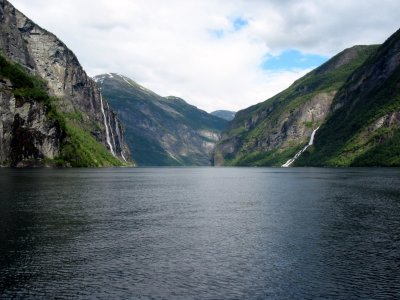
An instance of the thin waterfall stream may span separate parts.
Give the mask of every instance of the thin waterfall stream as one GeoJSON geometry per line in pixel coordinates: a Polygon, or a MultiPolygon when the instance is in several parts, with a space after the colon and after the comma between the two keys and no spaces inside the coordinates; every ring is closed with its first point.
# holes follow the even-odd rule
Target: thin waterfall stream
{"type": "Polygon", "coordinates": [[[318,126],[312,133],[308,144],[302,149],[298,152],[296,154],[293,158],[289,159],[286,163],[281,166],[284,167],[288,167],[293,164],[294,161],[298,159],[298,157],[299,157],[306,151],[309,146],[313,145],[315,136],[316,133],[319,128],[318,126]]]}
{"type": "Polygon", "coordinates": [[[100,95],[101,109],[103,116],[104,120],[104,124],[106,131],[106,141],[110,148],[112,154],[115,158],[116,155],[114,151],[113,147],[111,143],[110,134],[107,122],[107,120],[104,109],[103,100],[101,93],[100,95]]]}

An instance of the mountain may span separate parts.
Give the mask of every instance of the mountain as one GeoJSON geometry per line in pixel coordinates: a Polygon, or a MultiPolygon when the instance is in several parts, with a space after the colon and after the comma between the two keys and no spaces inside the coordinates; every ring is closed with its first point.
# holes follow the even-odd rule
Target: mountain
{"type": "Polygon", "coordinates": [[[130,152],[125,142],[121,124],[107,102],[103,100],[99,90],[93,80],[89,78],[70,49],[54,35],[37,25],[16,9],[7,0],[0,0],[0,162],[0,166],[37,166],[50,165],[73,166],[108,166],[125,165],[129,163],[130,152]]]}
{"type": "Polygon", "coordinates": [[[94,79],[101,88],[103,96],[109,101],[112,107],[126,126],[126,138],[134,159],[139,166],[171,166],[194,165],[210,165],[210,154],[219,138],[221,131],[226,128],[227,121],[209,114],[195,107],[176,97],[162,97],[138,84],[132,80],[124,76],[113,73],[95,76],[94,79]]]}
{"type": "MultiPolygon", "coordinates": [[[[213,161],[214,165],[278,166],[282,165],[305,147],[310,141],[312,135],[326,120],[330,115],[335,96],[352,73],[377,51],[378,46],[355,46],[341,52],[327,62],[296,81],[287,89],[268,100],[238,112],[214,150],[213,161]]],[[[315,139],[319,140],[319,131],[315,139]]]]}
{"type": "Polygon", "coordinates": [[[228,121],[232,121],[234,119],[236,112],[225,110],[218,110],[210,113],[210,114],[218,117],[228,121]]]}
{"type": "Polygon", "coordinates": [[[398,30],[359,68],[351,75],[337,94],[333,102],[331,115],[317,133],[314,145],[297,160],[295,165],[326,166],[400,166],[400,30],[398,30]]]}

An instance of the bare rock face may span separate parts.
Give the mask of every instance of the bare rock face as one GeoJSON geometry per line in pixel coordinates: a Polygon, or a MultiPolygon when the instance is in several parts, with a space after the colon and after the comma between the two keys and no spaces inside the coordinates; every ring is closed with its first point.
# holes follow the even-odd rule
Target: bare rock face
{"type": "MultiPolygon", "coordinates": [[[[276,120],[272,122],[268,122],[261,133],[253,138],[244,143],[242,139],[238,136],[228,137],[226,136],[222,138],[222,141],[215,150],[214,155],[214,165],[224,165],[224,156],[234,155],[242,149],[249,151],[265,152],[280,148],[286,148],[294,145],[303,144],[307,142],[313,131],[316,128],[323,122],[330,111],[331,105],[334,98],[335,92],[324,92],[317,94],[308,101],[292,110],[287,110],[278,116],[276,120]]],[[[257,124],[259,119],[265,118],[262,112],[260,115],[256,115],[245,123],[245,127],[252,128],[257,124]]]]}
{"type": "Polygon", "coordinates": [[[2,81],[0,84],[0,148],[0,166],[13,166],[17,167],[34,166],[38,163],[38,159],[42,160],[46,158],[53,159],[59,155],[60,151],[60,141],[63,137],[59,125],[56,121],[47,119],[46,109],[42,104],[19,97],[18,99],[8,90],[11,86],[9,82],[2,81]]]}
{"type": "Polygon", "coordinates": [[[0,0],[0,48],[3,54],[10,58],[12,60],[24,66],[29,70],[33,70],[35,66],[34,62],[28,50],[25,42],[17,25],[17,18],[15,9],[8,1],[4,0],[0,0]]]}
{"type": "Polygon", "coordinates": [[[375,131],[381,128],[389,128],[393,126],[395,126],[399,127],[400,125],[400,111],[396,111],[387,114],[381,117],[375,121],[372,125],[368,127],[368,131],[371,132],[375,131]]]}
{"type": "Polygon", "coordinates": [[[269,150],[283,146],[288,146],[293,143],[302,143],[306,142],[314,129],[323,122],[330,111],[330,107],[335,94],[335,92],[330,92],[328,93],[318,93],[303,105],[290,112],[290,110],[286,115],[282,115],[278,122],[279,126],[277,132],[271,136],[267,136],[263,137],[270,141],[259,144],[264,147],[263,150],[269,150]]]}
{"type": "Polygon", "coordinates": [[[82,125],[84,129],[91,132],[93,136],[107,148],[114,156],[123,161],[130,159],[130,153],[125,141],[122,127],[114,112],[110,108],[107,102],[101,98],[100,91],[96,84],[86,73],[82,68],[78,60],[71,50],[54,35],[41,28],[17,10],[7,0],[0,0],[0,51],[9,59],[22,65],[31,73],[40,77],[47,83],[49,94],[58,98],[57,109],[64,113],[79,113],[82,117],[82,125]]]}

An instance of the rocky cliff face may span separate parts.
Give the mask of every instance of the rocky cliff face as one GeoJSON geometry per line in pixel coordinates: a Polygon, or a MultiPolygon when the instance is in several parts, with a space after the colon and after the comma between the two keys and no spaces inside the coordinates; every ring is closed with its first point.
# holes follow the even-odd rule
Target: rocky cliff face
{"type": "Polygon", "coordinates": [[[350,74],[366,60],[377,47],[371,46],[356,46],[342,52],[323,65],[297,81],[285,91],[268,100],[237,113],[228,131],[224,133],[214,152],[214,165],[281,165],[307,144],[313,131],[321,125],[326,119],[331,110],[331,105],[336,93],[350,74]]]}
{"type": "Polygon", "coordinates": [[[296,165],[337,166],[400,166],[400,42],[400,30],[395,33],[383,44],[377,50],[366,62],[351,75],[336,95],[332,107],[332,114],[318,132],[314,147],[300,158],[296,165]]]}
{"type": "MultiPolygon", "coordinates": [[[[122,161],[127,161],[130,156],[129,150],[124,140],[123,130],[120,123],[106,101],[102,99],[98,88],[91,78],[90,79],[80,65],[75,55],[55,36],[40,27],[17,10],[7,0],[0,0],[0,50],[5,57],[23,66],[28,72],[41,78],[46,82],[49,95],[57,99],[56,108],[67,117],[79,115],[79,127],[83,130],[90,133],[100,143],[116,158],[122,161]]],[[[41,124],[41,131],[46,132],[45,117],[36,120],[34,116],[39,113],[33,104],[31,109],[24,105],[25,115],[30,115],[33,121],[41,124]]],[[[21,116],[17,106],[8,110],[7,119],[2,119],[3,136],[10,135],[5,129],[12,118],[12,114],[21,116]]],[[[59,150],[51,151],[52,155],[48,156],[48,152],[43,152],[38,148],[38,157],[53,157],[59,150]]],[[[11,156],[3,149],[2,157],[11,156]]],[[[3,94],[3,99],[8,99],[11,95],[3,94]]],[[[3,100],[8,103],[12,106],[13,100],[3,100]]],[[[59,146],[55,145],[61,141],[54,142],[54,150],[59,146]]],[[[29,127],[29,123],[24,122],[25,126],[29,127]]]]}
{"type": "Polygon", "coordinates": [[[210,154],[219,138],[221,131],[225,128],[227,121],[209,114],[195,107],[176,97],[162,97],[141,86],[124,76],[113,73],[96,76],[95,80],[102,89],[103,96],[108,99],[111,105],[126,126],[126,135],[128,143],[131,148],[134,160],[140,165],[210,165],[210,154]]]}
{"type": "Polygon", "coordinates": [[[53,159],[60,155],[60,142],[63,138],[63,134],[58,123],[54,120],[48,119],[45,107],[39,103],[21,97],[17,98],[12,92],[12,83],[7,79],[3,78],[0,82],[0,162],[0,166],[14,166],[18,167],[33,166],[40,164],[39,161],[46,158],[53,159]]]}

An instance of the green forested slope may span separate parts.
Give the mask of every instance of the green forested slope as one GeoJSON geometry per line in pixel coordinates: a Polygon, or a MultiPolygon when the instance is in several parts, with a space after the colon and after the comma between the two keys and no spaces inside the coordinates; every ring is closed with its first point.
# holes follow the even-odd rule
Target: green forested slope
{"type": "Polygon", "coordinates": [[[356,46],[345,50],[334,57],[324,64],[295,82],[287,89],[268,100],[238,112],[231,124],[229,130],[224,133],[214,152],[214,165],[220,165],[280,166],[307,143],[313,130],[322,124],[329,114],[334,96],[350,75],[359,67],[376,51],[377,46],[356,46]]]}
{"type": "Polygon", "coordinates": [[[328,166],[400,166],[400,31],[397,31],[351,76],[336,96],[333,104],[334,110],[327,121],[318,132],[314,146],[297,161],[295,165],[328,166]]]}

